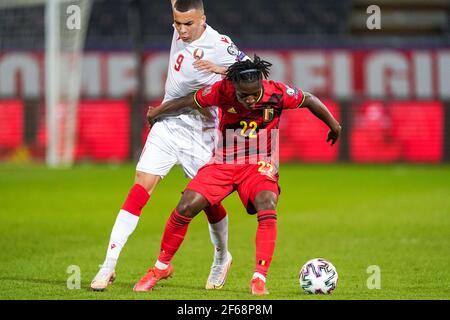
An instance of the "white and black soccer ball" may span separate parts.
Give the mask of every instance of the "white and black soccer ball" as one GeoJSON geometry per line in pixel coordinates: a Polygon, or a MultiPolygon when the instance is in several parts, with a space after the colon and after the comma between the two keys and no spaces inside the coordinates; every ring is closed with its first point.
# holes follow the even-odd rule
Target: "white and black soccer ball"
{"type": "Polygon", "coordinates": [[[337,285],[338,278],[338,274],[336,269],[332,263],[324,259],[320,258],[316,258],[308,261],[303,265],[300,271],[299,276],[300,287],[308,294],[329,294],[333,292],[337,285]]]}

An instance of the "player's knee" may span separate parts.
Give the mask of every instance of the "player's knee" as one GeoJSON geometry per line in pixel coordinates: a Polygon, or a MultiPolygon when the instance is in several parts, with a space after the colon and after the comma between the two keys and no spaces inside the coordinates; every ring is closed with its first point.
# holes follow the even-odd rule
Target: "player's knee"
{"type": "Polygon", "coordinates": [[[204,197],[197,193],[190,190],[186,190],[183,195],[176,209],[180,215],[193,218],[201,211],[208,206],[208,202],[204,197]]]}
{"type": "Polygon", "coordinates": [[[140,185],[150,194],[153,192],[161,178],[157,176],[147,173],[139,171],[136,171],[135,182],[135,183],[140,185]]]}
{"type": "Polygon", "coordinates": [[[192,218],[199,212],[196,212],[194,204],[192,202],[182,201],[178,204],[178,205],[176,209],[179,214],[183,216],[192,218]]]}
{"type": "Polygon", "coordinates": [[[277,205],[277,199],[276,195],[272,192],[266,191],[264,191],[259,193],[255,199],[255,200],[254,204],[257,211],[268,210],[275,210],[277,205]]]}

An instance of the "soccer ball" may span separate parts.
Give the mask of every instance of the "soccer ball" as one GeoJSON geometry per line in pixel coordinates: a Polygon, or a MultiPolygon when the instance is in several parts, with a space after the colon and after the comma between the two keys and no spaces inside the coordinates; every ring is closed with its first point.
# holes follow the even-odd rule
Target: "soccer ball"
{"type": "Polygon", "coordinates": [[[299,276],[300,287],[307,293],[312,294],[330,294],[336,287],[338,279],[338,274],[336,269],[332,263],[324,259],[320,258],[316,258],[308,261],[303,265],[300,271],[299,276]]]}

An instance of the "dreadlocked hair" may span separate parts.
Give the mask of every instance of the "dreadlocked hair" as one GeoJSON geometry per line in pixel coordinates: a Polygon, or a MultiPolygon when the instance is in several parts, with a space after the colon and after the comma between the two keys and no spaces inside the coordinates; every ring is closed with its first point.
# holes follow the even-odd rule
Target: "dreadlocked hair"
{"type": "Polygon", "coordinates": [[[249,60],[241,61],[235,63],[229,67],[226,73],[226,78],[230,80],[235,83],[244,81],[245,82],[252,82],[256,81],[261,80],[268,77],[270,67],[273,65],[267,61],[261,60],[255,53],[253,61],[249,60]]]}

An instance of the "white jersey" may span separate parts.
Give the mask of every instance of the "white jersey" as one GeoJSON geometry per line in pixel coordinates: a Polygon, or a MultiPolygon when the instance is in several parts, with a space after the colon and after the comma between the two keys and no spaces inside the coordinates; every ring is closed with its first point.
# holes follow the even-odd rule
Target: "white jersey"
{"type": "MultiPolygon", "coordinates": [[[[232,42],[229,37],[220,34],[208,25],[200,38],[190,43],[184,43],[175,28],[171,46],[170,57],[165,90],[164,102],[185,96],[190,94],[204,86],[212,84],[222,79],[222,75],[217,74],[207,71],[199,71],[194,68],[193,63],[198,59],[204,59],[216,65],[227,68],[237,61],[246,57],[232,42]]],[[[164,121],[170,121],[171,118],[175,117],[181,120],[186,124],[191,125],[199,125],[199,121],[203,122],[203,125],[207,127],[215,126],[215,121],[202,116],[199,111],[190,108],[183,110],[183,114],[164,118],[164,121]]],[[[218,111],[212,109],[213,114],[218,111]]]]}

